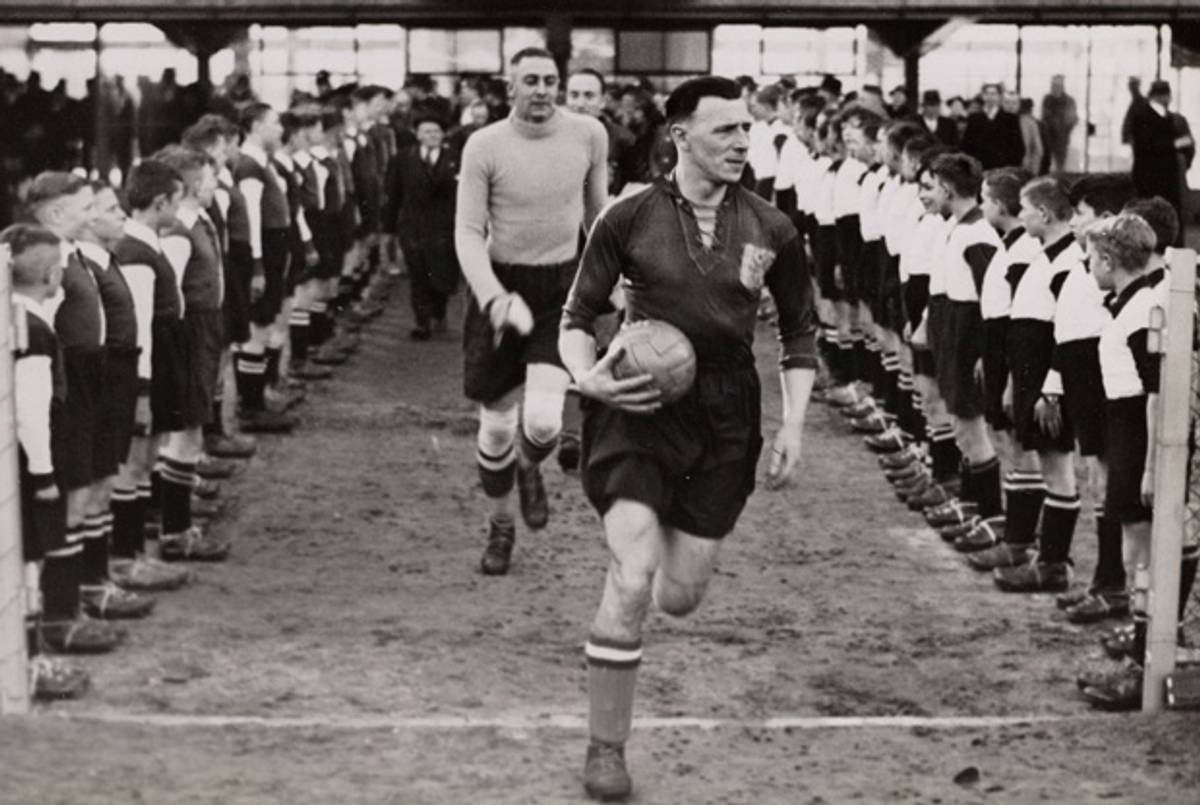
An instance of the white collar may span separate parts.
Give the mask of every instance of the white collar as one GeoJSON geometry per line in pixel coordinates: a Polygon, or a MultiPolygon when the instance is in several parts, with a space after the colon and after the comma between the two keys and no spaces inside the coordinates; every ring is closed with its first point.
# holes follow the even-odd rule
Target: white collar
{"type": "Polygon", "coordinates": [[[261,167],[267,167],[267,156],[264,150],[256,144],[248,142],[244,142],[241,147],[241,153],[247,156],[257,163],[261,167]]]}
{"type": "Polygon", "coordinates": [[[194,227],[199,217],[199,210],[182,206],[177,209],[176,219],[189,230],[194,227]]]}
{"type": "Polygon", "coordinates": [[[52,325],[50,316],[42,303],[26,295],[14,290],[12,294],[13,301],[25,309],[30,314],[35,316],[48,325],[52,325]]]}
{"type": "Polygon", "coordinates": [[[230,170],[228,166],[222,166],[218,173],[218,179],[227,186],[231,186],[234,184],[232,172],[230,170]]]}
{"type": "Polygon", "coordinates": [[[291,155],[291,158],[297,166],[304,170],[312,161],[313,157],[308,151],[300,150],[291,155]]]}
{"type": "Polygon", "coordinates": [[[1150,100],[1149,105],[1158,115],[1164,118],[1168,116],[1168,109],[1163,105],[1157,101],[1150,100]]]}
{"type": "Polygon", "coordinates": [[[313,157],[318,160],[324,160],[329,158],[330,154],[327,148],[323,145],[315,145],[311,147],[310,152],[313,157]]]}
{"type": "Polygon", "coordinates": [[[112,256],[108,250],[98,244],[85,241],[80,241],[76,243],[78,249],[83,255],[103,269],[107,269],[111,264],[112,256]]]}
{"type": "Polygon", "coordinates": [[[160,241],[156,233],[148,227],[140,222],[131,218],[126,221],[125,226],[125,233],[151,247],[156,252],[161,253],[161,246],[160,241]]]}
{"type": "Polygon", "coordinates": [[[64,268],[68,265],[70,258],[74,255],[78,248],[76,242],[64,238],[60,240],[60,246],[62,265],[64,268]]]}
{"type": "Polygon", "coordinates": [[[276,161],[282,164],[289,172],[294,170],[294,163],[290,155],[280,149],[273,155],[276,161]]]}

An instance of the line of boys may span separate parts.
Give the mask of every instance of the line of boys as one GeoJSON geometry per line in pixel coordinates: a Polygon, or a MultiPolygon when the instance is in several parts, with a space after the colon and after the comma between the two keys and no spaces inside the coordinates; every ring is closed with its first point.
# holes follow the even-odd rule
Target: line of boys
{"type": "Polygon", "coordinates": [[[280,116],[266,104],[251,103],[240,111],[240,125],[209,115],[184,132],[183,144],[165,148],[131,170],[122,191],[69,174],[49,172],[35,178],[25,203],[29,221],[0,232],[11,256],[19,327],[27,334],[16,355],[17,416],[30,655],[35,694],[42,698],[78,697],[90,684],[87,673],[51,655],[111,652],[127,635],[115,620],[146,617],[154,608],[153,592],[178,589],[192,577],[187,562],[224,560],[233,544],[229,527],[218,523],[217,478],[230,477],[238,467],[226,459],[253,455],[255,440],[239,433],[290,432],[296,421],[284,412],[302,396],[301,378],[322,379],[356,347],[351,331],[379,313],[388,289],[378,215],[366,217],[383,207],[382,185],[361,180],[389,158],[395,142],[366,132],[382,114],[382,88],[366,88],[339,97],[333,109],[299,109],[280,116]],[[222,393],[226,374],[236,380],[236,395],[222,393]],[[353,192],[356,171],[364,192],[353,192]]]}
{"type": "MultiPolygon", "coordinates": [[[[1088,175],[1069,186],[1050,178],[1031,181],[1016,168],[983,172],[976,160],[938,144],[910,122],[889,122],[854,106],[834,116],[819,99],[802,93],[797,96],[796,140],[784,146],[775,185],[776,203],[796,217],[812,248],[822,324],[821,354],[829,375],[825,399],[845,414],[853,431],[863,433],[901,499],[1006,592],[1059,592],[1057,604],[1074,624],[1133,617],[1102,640],[1109,656],[1126,661],[1119,672],[1079,677],[1084,696],[1101,707],[1138,707],[1145,636],[1144,605],[1130,607],[1144,591],[1151,511],[1140,499],[1152,435],[1146,422],[1147,400],[1157,389],[1157,365],[1144,346],[1148,317],[1134,322],[1129,311],[1145,308],[1148,293],[1161,291],[1166,250],[1179,229],[1173,209],[1161,199],[1136,200],[1128,175],[1088,175]],[[1149,267],[1111,268],[1102,280],[1089,265],[1084,233],[1119,215],[1127,240],[1130,215],[1156,235],[1149,267]],[[1071,549],[1080,509],[1075,454],[1085,460],[1093,494],[1099,554],[1094,577],[1086,589],[1070,591],[1071,549]],[[1110,275],[1126,276],[1139,297],[1136,305],[1115,292],[1110,275]],[[1000,455],[1011,465],[1002,477],[1000,455]]],[[[1194,548],[1184,554],[1181,612],[1197,574],[1194,548]]],[[[1106,245],[1107,253],[1123,256],[1130,250],[1106,245]]]]}

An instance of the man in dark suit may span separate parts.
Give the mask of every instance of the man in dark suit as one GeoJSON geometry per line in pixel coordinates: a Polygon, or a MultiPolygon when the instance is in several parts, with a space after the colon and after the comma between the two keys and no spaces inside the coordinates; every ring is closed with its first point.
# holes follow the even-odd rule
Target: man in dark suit
{"type": "Polygon", "coordinates": [[[417,113],[413,121],[419,144],[400,151],[392,161],[388,171],[386,226],[398,239],[409,269],[411,285],[411,302],[416,324],[410,335],[413,340],[428,341],[435,330],[445,331],[447,298],[457,289],[460,270],[454,246],[455,207],[460,155],[445,144],[445,123],[433,112],[417,113]]]}
{"type": "Polygon", "coordinates": [[[928,134],[939,142],[952,148],[957,147],[959,139],[958,128],[954,120],[949,117],[942,115],[942,101],[938,89],[927,90],[922,93],[921,108],[917,121],[922,125],[928,134]]]}
{"type": "Polygon", "coordinates": [[[1020,167],[1026,154],[1018,116],[1000,109],[1002,90],[1000,84],[984,84],[982,92],[983,110],[970,115],[961,143],[961,150],[979,160],[985,170],[1002,167],[1020,167]]]}
{"type": "MultiPolygon", "coordinates": [[[[1175,208],[1182,222],[1187,220],[1183,214],[1186,174],[1195,156],[1195,143],[1185,118],[1170,111],[1171,87],[1167,81],[1153,81],[1144,103],[1133,112],[1130,131],[1133,154],[1132,178],[1140,197],[1162,196],[1175,208]]],[[[1180,231],[1176,246],[1182,243],[1183,226],[1180,231]]]]}

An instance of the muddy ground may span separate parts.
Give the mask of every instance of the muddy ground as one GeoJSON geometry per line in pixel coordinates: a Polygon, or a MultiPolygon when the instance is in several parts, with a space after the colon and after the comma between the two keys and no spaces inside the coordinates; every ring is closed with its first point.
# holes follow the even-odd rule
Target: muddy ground
{"type": "MultiPolygon", "coordinates": [[[[483,578],[477,571],[485,524],[473,462],[473,411],[460,394],[460,352],[454,337],[413,345],[403,293],[396,293],[388,313],[365,332],[362,353],[333,380],[313,390],[297,435],[263,440],[259,454],[225,489],[237,546],[228,564],[201,568],[194,587],[162,597],[154,618],[134,626],[128,647],[88,662],[96,688],[86,699],[0,724],[0,802],[10,803],[553,803],[578,801],[584,734],[574,727],[529,725],[543,714],[578,716],[586,711],[581,646],[599,594],[606,557],[597,522],[573,478],[546,464],[553,522],[541,534],[520,533],[513,571],[502,579],[483,578]],[[263,724],[208,726],[98,721],[111,716],[261,716],[263,724]],[[514,726],[442,727],[437,718],[473,717],[514,726]]],[[[714,729],[666,726],[638,731],[629,750],[641,803],[969,803],[1200,802],[1200,716],[1097,716],[1075,695],[1074,676],[1083,667],[1102,665],[1095,629],[1070,626],[1047,597],[1000,594],[897,502],[868,454],[828,408],[813,406],[799,481],[785,492],[758,491],[729,544],[706,605],[689,620],[652,617],[638,695],[639,715],[736,720],[714,729]],[[753,722],[777,716],[1060,717],[1057,721],[1002,726],[763,728],[753,722]],[[956,785],[954,776],[973,765],[980,780],[956,785]]],[[[1094,537],[1086,507],[1077,542],[1078,577],[1090,578],[1094,537]]],[[[768,378],[774,375],[774,339],[762,333],[759,364],[768,378]]],[[[768,428],[779,422],[778,383],[767,380],[768,428]]]]}

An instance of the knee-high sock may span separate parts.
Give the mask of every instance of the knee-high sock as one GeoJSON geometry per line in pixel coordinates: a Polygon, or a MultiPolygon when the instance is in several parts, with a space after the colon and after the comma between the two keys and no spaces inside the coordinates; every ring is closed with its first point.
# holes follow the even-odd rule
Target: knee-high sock
{"type": "Polygon", "coordinates": [[[82,573],[82,525],[67,527],[67,544],[64,548],[46,553],[41,573],[41,586],[43,598],[43,616],[46,621],[74,620],[79,615],[80,595],[79,589],[82,573]]]}
{"type": "Polygon", "coordinates": [[[241,398],[242,407],[249,411],[262,411],[265,407],[265,399],[264,395],[267,378],[267,358],[265,354],[240,351],[235,355],[235,370],[239,383],[239,391],[241,398]]]}
{"type": "MultiPolygon", "coordinates": [[[[1046,489],[1043,477],[1040,472],[1027,472],[1012,470],[1006,476],[1004,483],[1006,503],[1005,541],[1014,545],[1031,545],[1035,540],[1035,533],[1046,495],[1046,489]]],[[[1120,550],[1120,545],[1118,541],[1118,555],[1120,550]]]]}
{"type": "Polygon", "coordinates": [[[195,463],[182,461],[162,456],[163,506],[161,534],[166,535],[174,535],[188,530],[192,526],[191,511],[191,496],[195,481],[195,463]]]}
{"type": "Polygon", "coordinates": [[[115,558],[132,559],[139,555],[144,548],[145,505],[138,495],[137,487],[133,485],[115,487],[110,504],[113,522],[113,529],[111,551],[115,558]]]}
{"type": "Polygon", "coordinates": [[[84,534],[82,556],[82,570],[81,585],[102,585],[108,578],[109,543],[112,529],[111,513],[106,512],[89,514],[84,521],[84,534]]]}
{"type": "Polygon", "coordinates": [[[1078,495],[1066,496],[1048,492],[1042,508],[1042,531],[1040,545],[1039,561],[1045,563],[1065,562],[1069,560],[1072,541],[1080,509],[1080,500],[1078,495]]]}
{"type": "Polygon", "coordinates": [[[962,459],[961,453],[955,442],[953,426],[947,423],[939,425],[927,425],[930,442],[930,455],[933,464],[932,471],[934,480],[940,483],[944,482],[954,477],[958,474],[962,459]]]}
{"type": "Polygon", "coordinates": [[[994,457],[979,464],[974,464],[964,461],[963,489],[967,489],[969,483],[973,500],[977,505],[978,514],[985,519],[1002,514],[1000,465],[998,457],[994,457]]]}
{"type": "Polygon", "coordinates": [[[1095,512],[1095,523],[1098,545],[1098,555],[1092,582],[1092,589],[1104,591],[1122,591],[1126,589],[1127,577],[1122,554],[1123,535],[1120,521],[1115,517],[1107,516],[1101,508],[1095,512]]]}
{"type": "Polygon", "coordinates": [[[516,459],[516,432],[519,426],[519,408],[515,405],[505,410],[495,410],[484,407],[480,409],[480,427],[477,438],[477,462],[480,479],[486,495],[490,498],[504,498],[511,492],[515,481],[516,459]]]}
{"type": "Polygon", "coordinates": [[[292,363],[298,365],[304,364],[308,355],[311,321],[311,312],[308,308],[297,306],[291,311],[289,319],[289,336],[291,343],[292,363]]]}
{"type": "Polygon", "coordinates": [[[593,635],[589,639],[585,649],[588,667],[589,709],[589,729],[591,740],[614,744],[624,744],[630,736],[637,672],[642,656],[641,641],[626,641],[612,640],[593,635]]]}

